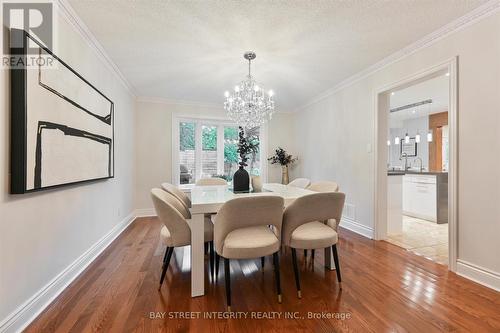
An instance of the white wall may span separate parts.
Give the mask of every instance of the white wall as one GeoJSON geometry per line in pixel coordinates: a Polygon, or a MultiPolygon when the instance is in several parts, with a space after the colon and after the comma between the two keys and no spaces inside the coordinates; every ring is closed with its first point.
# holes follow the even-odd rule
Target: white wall
{"type": "MultiPolygon", "coordinates": [[[[0,111],[0,189],[0,323],[38,292],[115,227],[120,225],[133,212],[134,157],[133,152],[134,132],[133,121],[134,105],[133,98],[110,70],[104,64],[78,33],[63,19],[59,17],[59,56],[115,102],[115,179],[21,195],[9,195],[10,127],[10,106],[9,73],[5,69],[0,69],[0,100],[2,104],[0,111]]],[[[3,326],[0,331],[7,328],[3,326]]]]}
{"type": "Polygon", "coordinates": [[[500,232],[500,178],[492,168],[500,164],[500,154],[490,152],[492,147],[500,147],[500,12],[492,15],[451,35],[335,92],[307,107],[295,117],[296,148],[302,158],[301,175],[315,179],[333,179],[339,182],[342,190],[347,194],[346,202],[356,205],[356,221],[367,228],[373,228],[374,212],[372,197],[374,183],[373,174],[374,157],[370,148],[374,146],[374,94],[376,90],[432,67],[455,56],[459,56],[459,127],[458,196],[459,200],[458,233],[458,257],[462,261],[490,271],[496,282],[500,281],[500,261],[498,257],[500,246],[498,239],[500,232]]]}
{"type": "MultiPolygon", "coordinates": [[[[205,106],[201,105],[168,103],[159,101],[138,101],[136,105],[135,133],[136,139],[136,173],[135,196],[135,207],[145,214],[149,213],[153,207],[150,197],[150,188],[159,187],[161,183],[166,181],[170,182],[172,178],[171,162],[172,158],[172,115],[191,117],[226,119],[225,112],[222,107],[205,106]]],[[[293,124],[292,114],[287,113],[280,113],[274,115],[268,126],[268,155],[272,154],[272,150],[279,145],[292,151],[292,138],[291,131],[293,124]]],[[[268,165],[268,182],[281,182],[281,169],[268,165]]]]}

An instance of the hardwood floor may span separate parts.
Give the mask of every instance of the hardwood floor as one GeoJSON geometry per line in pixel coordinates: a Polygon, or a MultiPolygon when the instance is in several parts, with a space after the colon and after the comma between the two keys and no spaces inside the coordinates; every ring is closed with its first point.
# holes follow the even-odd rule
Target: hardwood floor
{"type": "Polygon", "coordinates": [[[264,272],[260,268],[260,259],[248,261],[233,261],[231,265],[233,304],[233,315],[239,315],[243,319],[203,318],[212,312],[225,311],[224,270],[221,266],[217,284],[206,278],[206,296],[190,298],[189,246],[175,250],[161,292],[157,290],[165,248],[159,242],[160,224],[156,218],[141,218],[136,221],[75,281],[27,328],[27,332],[154,332],[158,331],[177,332],[288,332],[297,331],[320,332],[352,331],[369,332],[405,331],[418,332],[452,331],[475,332],[500,332],[500,294],[448,271],[447,267],[418,256],[389,243],[370,240],[344,229],[340,233],[339,253],[342,272],[343,289],[339,290],[334,271],[324,271],[322,251],[316,251],[314,267],[304,260],[301,250],[299,254],[303,298],[297,300],[290,249],[281,255],[281,278],[283,294],[283,304],[277,304],[271,256],[267,258],[264,272]],[[259,311],[253,315],[274,315],[276,319],[266,318],[262,319],[250,318],[252,311],[259,311]],[[178,318],[187,312],[202,318],[194,319],[178,318]],[[308,319],[309,312],[319,316],[334,316],[330,318],[308,319]],[[285,314],[299,317],[296,319],[284,319],[285,314]]]}

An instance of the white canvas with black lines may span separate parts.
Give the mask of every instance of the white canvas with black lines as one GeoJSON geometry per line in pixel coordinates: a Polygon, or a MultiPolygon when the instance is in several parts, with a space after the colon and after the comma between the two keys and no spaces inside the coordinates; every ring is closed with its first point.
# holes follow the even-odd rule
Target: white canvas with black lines
{"type": "MultiPolygon", "coordinates": [[[[114,106],[111,100],[104,95],[61,60],[56,57],[57,69],[39,66],[37,70],[29,69],[25,71],[26,86],[25,119],[26,124],[25,133],[25,192],[85,181],[109,178],[114,176],[113,153],[113,118],[114,106]]],[[[48,50],[40,49],[40,54],[47,55],[48,50]]]]}

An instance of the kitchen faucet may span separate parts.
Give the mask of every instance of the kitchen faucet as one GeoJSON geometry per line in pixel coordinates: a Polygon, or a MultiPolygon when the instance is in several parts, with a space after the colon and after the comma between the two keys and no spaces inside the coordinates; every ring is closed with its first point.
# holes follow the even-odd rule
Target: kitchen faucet
{"type": "Polygon", "coordinates": [[[419,172],[422,172],[423,170],[423,162],[421,158],[420,157],[416,157],[414,160],[413,164],[417,161],[421,162],[420,163],[419,172]]]}
{"type": "Polygon", "coordinates": [[[406,152],[405,154],[404,151],[400,156],[399,160],[401,161],[404,157],[404,166],[403,170],[406,171],[408,170],[408,159],[407,161],[408,157],[406,152]]]}

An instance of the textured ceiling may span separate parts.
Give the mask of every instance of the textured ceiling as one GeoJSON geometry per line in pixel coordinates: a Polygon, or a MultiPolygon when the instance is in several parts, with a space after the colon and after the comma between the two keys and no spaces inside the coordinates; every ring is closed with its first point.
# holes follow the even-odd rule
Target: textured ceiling
{"type": "Polygon", "coordinates": [[[108,0],[104,1],[70,0],[70,4],[86,24],[140,96],[209,103],[223,103],[223,92],[229,89],[245,77],[248,68],[241,55],[248,50],[254,50],[257,54],[252,73],[260,85],[275,91],[278,111],[291,111],[343,80],[483,4],[487,0],[428,0],[274,1],[212,1],[108,0]]]}

